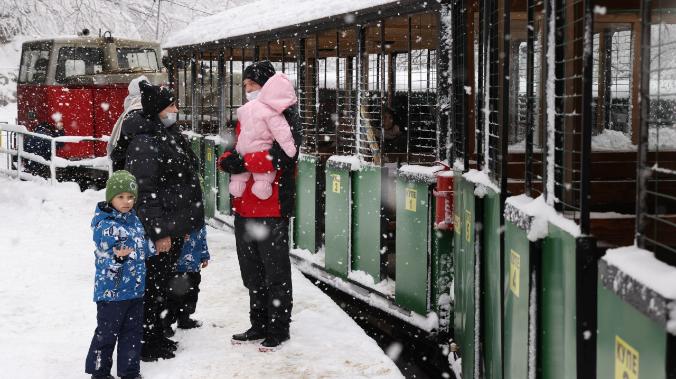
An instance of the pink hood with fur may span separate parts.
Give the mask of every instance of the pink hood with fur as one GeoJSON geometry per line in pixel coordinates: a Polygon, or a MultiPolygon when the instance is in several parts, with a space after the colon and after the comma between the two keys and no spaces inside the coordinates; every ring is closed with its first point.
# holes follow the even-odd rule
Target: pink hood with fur
{"type": "Polygon", "coordinates": [[[282,113],[286,109],[298,101],[293,86],[284,73],[277,73],[265,83],[256,99],[248,102],[237,110],[237,114],[240,125],[240,132],[235,149],[241,154],[245,154],[267,150],[272,146],[273,141],[277,141],[286,154],[290,157],[296,156],[296,149],[290,127],[282,113]]]}

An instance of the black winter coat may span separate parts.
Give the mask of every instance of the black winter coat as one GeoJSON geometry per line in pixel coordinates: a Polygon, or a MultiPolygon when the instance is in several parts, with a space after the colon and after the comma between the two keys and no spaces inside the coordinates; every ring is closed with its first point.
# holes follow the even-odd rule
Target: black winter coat
{"type": "Polygon", "coordinates": [[[139,112],[124,121],[123,128],[136,129],[136,134],[129,144],[127,151],[125,168],[136,177],[138,184],[138,197],[136,205],[137,213],[151,239],[155,241],[167,236],[179,238],[204,227],[204,213],[203,200],[198,173],[199,162],[186,138],[181,134],[176,125],[166,128],[156,115],[151,117],[139,112]]]}

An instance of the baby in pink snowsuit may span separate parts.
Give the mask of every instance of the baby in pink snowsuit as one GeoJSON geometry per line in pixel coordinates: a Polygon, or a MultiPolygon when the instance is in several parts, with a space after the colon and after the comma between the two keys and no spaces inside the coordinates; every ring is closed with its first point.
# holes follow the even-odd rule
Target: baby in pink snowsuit
{"type": "MultiPolygon", "coordinates": [[[[240,125],[240,131],[235,149],[242,157],[246,154],[268,150],[272,147],[273,141],[277,142],[285,153],[290,157],[295,157],[296,149],[290,127],[282,113],[286,109],[297,102],[297,98],[293,86],[284,73],[277,73],[264,84],[257,98],[248,102],[237,110],[237,114],[240,125]]],[[[263,200],[268,199],[272,194],[272,184],[276,176],[276,171],[265,173],[253,173],[246,172],[239,174],[232,175],[230,179],[229,190],[234,197],[241,197],[245,190],[247,182],[252,174],[254,182],[251,191],[257,197],[263,200]]]]}

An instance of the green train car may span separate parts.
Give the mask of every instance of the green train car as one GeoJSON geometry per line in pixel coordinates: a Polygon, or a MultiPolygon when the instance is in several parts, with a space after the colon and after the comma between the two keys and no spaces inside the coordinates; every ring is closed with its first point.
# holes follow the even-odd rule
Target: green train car
{"type": "Polygon", "coordinates": [[[215,222],[230,222],[228,176],[216,170],[216,156],[232,146],[237,107],[242,105],[241,73],[250,62],[267,59],[292,80],[297,89],[304,136],[297,171],[297,203],[293,223],[293,257],[301,271],[415,327],[446,350],[454,375],[465,378],[676,378],[676,4],[672,1],[541,0],[331,1],[298,2],[304,9],[275,15],[262,8],[257,24],[234,8],[199,21],[172,36],[167,47],[171,81],[179,96],[180,120],[203,159],[207,216],[215,222]]]}

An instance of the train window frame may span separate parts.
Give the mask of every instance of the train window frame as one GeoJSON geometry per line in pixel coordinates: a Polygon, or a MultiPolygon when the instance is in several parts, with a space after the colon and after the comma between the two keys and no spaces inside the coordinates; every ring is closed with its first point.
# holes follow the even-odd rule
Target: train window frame
{"type": "MultiPolygon", "coordinates": [[[[104,61],[105,53],[103,47],[93,46],[61,46],[58,50],[58,55],[55,74],[55,81],[62,84],[66,83],[73,78],[79,76],[94,75],[103,72],[104,61]],[[69,59],[65,55],[69,50],[74,51],[85,51],[98,52],[100,56],[99,58],[88,63],[85,59],[69,59]],[[75,73],[67,76],[67,65],[70,60],[74,66],[76,62],[82,61],[84,65],[84,72],[80,74],[75,73]],[[92,63],[100,63],[98,64],[90,64],[92,63]]],[[[76,58],[82,57],[82,54],[76,54],[72,56],[76,58]]]]}
{"type": "MultiPolygon", "coordinates": [[[[145,72],[156,72],[160,70],[160,62],[159,62],[156,50],[152,48],[136,47],[117,47],[115,51],[116,51],[116,58],[118,69],[119,70],[123,71],[127,70],[131,72],[135,72],[135,69],[141,69],[145,72]],[[123,58],[122,54],[127,55],[131,54],[138,55],[143,54],[146,56],[146,60],[150,66],[138,66],[132,67],[130,63],[126,67],[122,67],[121,63],[123,58]],[[150,53],[152,53],[154,59],[150,59],[150,53]],[[152,66],[151,62],[154,62],[154,67],[152,66]]],[[[128,62],[130,61],[127,57],[126,60],[128,62]]]]}
{"type": "Polygon", "coordinates": [[[18,82],[20,84],[45,84],[48,79],[50,65],[52,54],[53,45],[48,42],[41,42],[43,43],[24,44],[21,59],[18,82]],[[39,80],[35,78],[36,73],[35,66],[40,59],[46,59],[47,61],[44,72],[42,72],[43,77],[39,80]],[[27,59],[27,56],[34,52],[40,52],[36,59],[27,59]]]}

